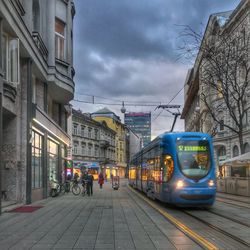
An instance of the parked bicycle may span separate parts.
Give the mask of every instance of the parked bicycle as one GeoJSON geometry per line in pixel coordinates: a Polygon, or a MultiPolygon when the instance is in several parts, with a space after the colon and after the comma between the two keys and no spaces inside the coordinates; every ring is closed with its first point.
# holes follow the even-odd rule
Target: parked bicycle
{"type": "Polygon", "coordinates": [[[88,180],[83,180],[82,187],[82,193],[81,191],[83,197],[84,196],[87,194],[87,190],[88,180]]]}
{"type": "Polygon", "coordinates": [[[78,183],[80,183],[76,180],[73,180],[72,189],[72,193],[75,195],[79,195],[81,191],[81,189],[78,183]]]}
{"type": "Polygon", "coordinates": [[[70,186],[71,186],[69,181],[67,181],[65,182],[60,184],[60,191],[59,192],[63,194],[71,192],[70,191],[70,186]]]}

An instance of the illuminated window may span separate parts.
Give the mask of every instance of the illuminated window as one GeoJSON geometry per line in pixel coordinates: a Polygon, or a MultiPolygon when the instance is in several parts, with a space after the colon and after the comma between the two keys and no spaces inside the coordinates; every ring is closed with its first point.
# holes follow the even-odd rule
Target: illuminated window
{"type": "Polygon", "coordinates": [[[223,98],[223,89],[222,82],[220,81],[218,81],[217,84],[218,98],[223,98]]]}
{"type": "Polygon", "coordinates": [[[33,189],[37,188],[41,188],[43,186],[42,182],[43,176],[42,165],[43,167],[43,156],[42,152],[43,144],[43,136],[34,131],[32,131],[32,136],[33,140],[32,145],[32,187],[33,189]]]}
{"type": "Polygon", "coordinates": [[[65,23],[60,20],[56,18],[55,23],[55,57],[61,60],[65,60],[65,23]]]}
{"type": "Polygon", "coordinates": [[[47,149],[48,147],[48,156],[49,166],[49,176],[50,180],[57,180],[58,173],[59,159],[59,145],[54,142],[50,140],[48,140],[47,149]]]}

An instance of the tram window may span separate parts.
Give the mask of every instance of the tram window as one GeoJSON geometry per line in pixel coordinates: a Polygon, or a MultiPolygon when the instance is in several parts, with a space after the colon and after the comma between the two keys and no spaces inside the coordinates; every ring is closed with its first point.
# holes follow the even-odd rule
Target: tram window
{"type": "Polygon", "coordinates": [[[173,174],[174,170],[174,163],[172,157],[170,155],[166,155],[164,156],[163,165],[164,163],[163,168],[163,181],[169,181],[171,178],[173,174]]]}
{"type": "Polygon", "coordinates": [[[154,159],[149,159],[148,161],[147,159],[148,174],[148,180],[154,181],[154,166],[155,162],[154,159]]]}
{"type": "Polygon", "coordinates": [[[199,179],[205,176],[206,176],[209,171],[210,167],[210,154],[208,141],[190,141],[187,140],[183,141],[178,141],[177,144],[178,163],[180,169],[184,175],[190,178],[197,179],[199,179]]]}

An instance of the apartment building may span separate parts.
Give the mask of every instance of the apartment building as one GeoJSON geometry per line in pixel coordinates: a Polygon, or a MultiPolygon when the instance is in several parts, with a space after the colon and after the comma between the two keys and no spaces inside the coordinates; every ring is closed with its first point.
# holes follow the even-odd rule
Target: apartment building
{"type": "Polygon", "coordinates": [[[74,168],[81,168],[81,166],[85,166],[97,168],[101,169],[105,167],[108,168],[109,165],[114,165],[115,161],[115,138],[116,134],[113,130],[109,128],[105,122],[98,122],[92,119],[90,115],[83,113],[79,110],[74,110],[73,108],[72,113],[72,156],[73,164],[74,168]]]}
{"type": "Polygon", "coordinates": [[[0,0],[0,83],[3,87],[2,104],[1,108],[3,120],[2,134],[1,179],[1,189],[6,193],[9,200],[27,204],[48,197],[49,193],[49,180],[58,179],[65,164],[67,148],[70,143],[70,137],[67,133],[67,120],[69,109],[69,101],[73,99],[75,86],[73,80],[74,75],[73,60],[73,20],[75,13],[74,0],[0,0]]]}

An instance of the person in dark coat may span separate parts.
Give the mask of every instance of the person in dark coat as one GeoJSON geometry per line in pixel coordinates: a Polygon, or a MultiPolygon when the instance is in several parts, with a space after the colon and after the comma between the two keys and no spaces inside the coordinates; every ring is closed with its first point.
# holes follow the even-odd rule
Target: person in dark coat
{"type": "Polygon", "coordinates": [[[88,196],[93,195],[93,182],[94,178],[92,174],[88,173],[87,180],[88,178],[87,187],[87,192],[88,196]]]}
{"type": "Polygon", "coordinates": [[[98,177],[98,184],[100,185],[100,189],[102,189],[102,186],[104,182],[104,177],[102,172],[101,171],[98,177]]]}

